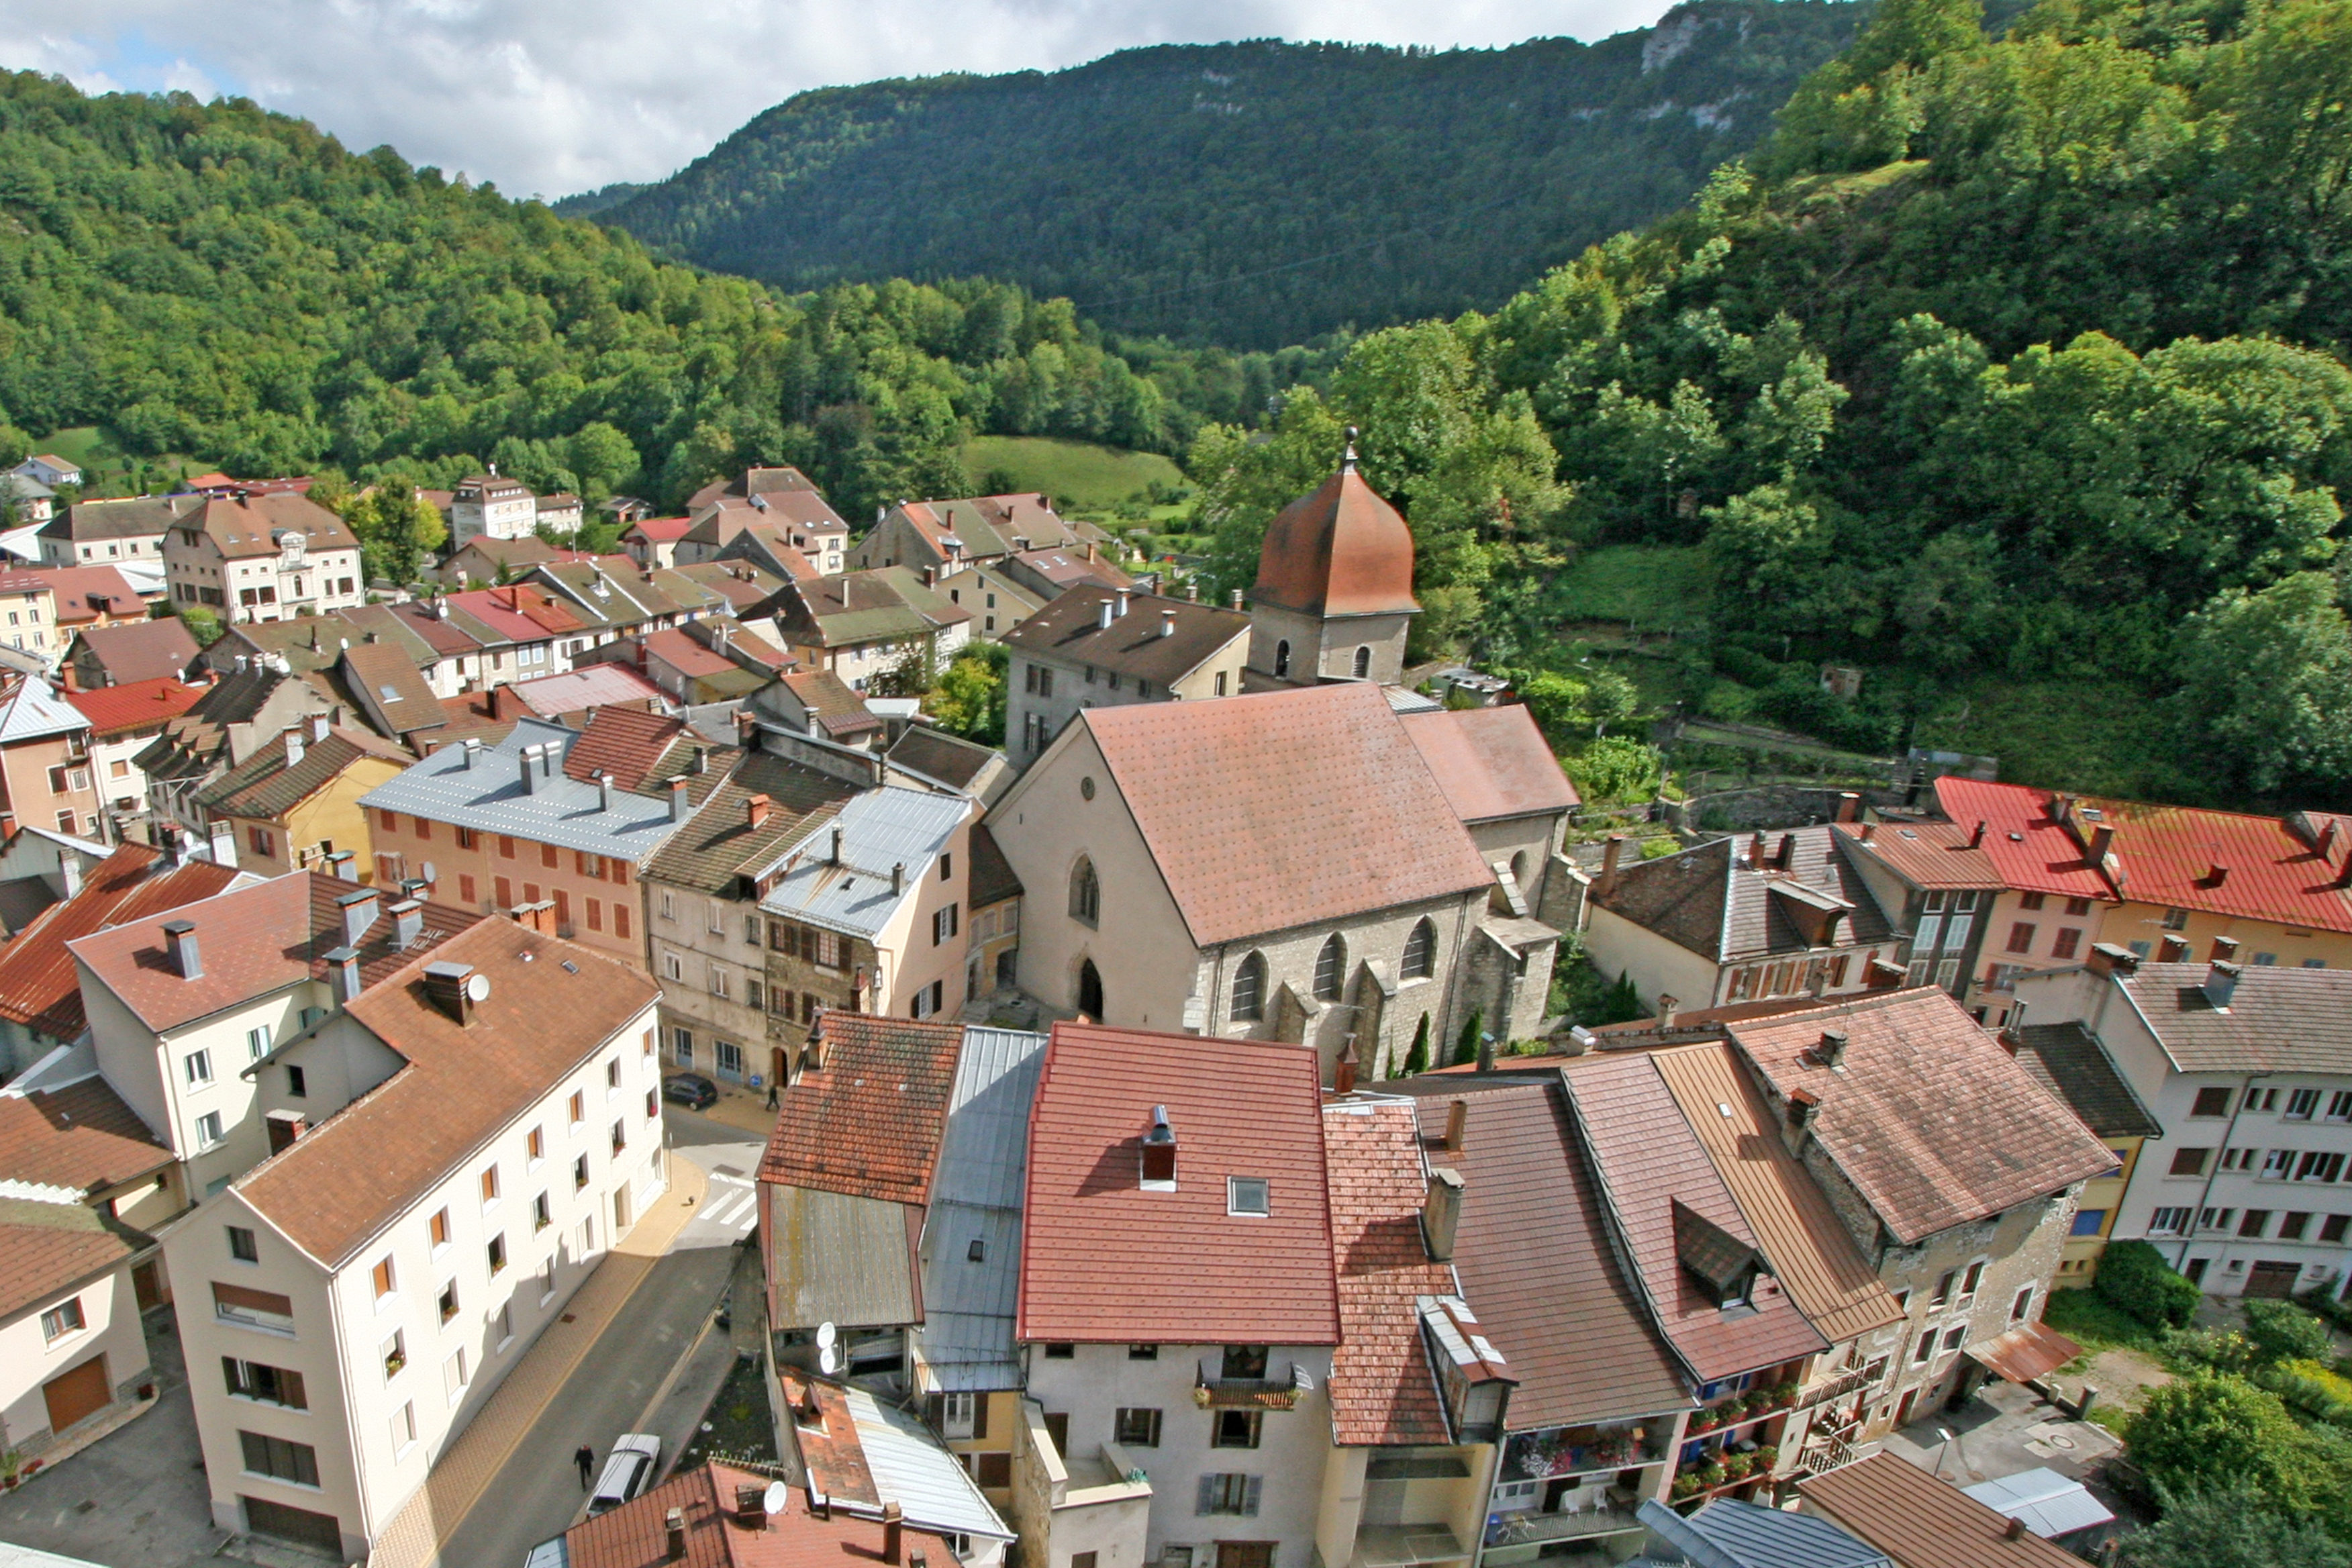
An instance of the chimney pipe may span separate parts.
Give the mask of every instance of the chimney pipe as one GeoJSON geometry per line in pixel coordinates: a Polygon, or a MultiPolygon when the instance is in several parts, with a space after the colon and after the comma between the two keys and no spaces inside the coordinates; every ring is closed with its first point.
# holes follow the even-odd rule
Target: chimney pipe
{"type": "Polygon", "coordinates": [[[2212,941],[2209,956],[2210,960],[2235,962],[2240,945],[2236,939],[2225,935],[2215,937],[2212,941]]]}
{"type": "Polygon", "coordinates": [[[607,770],[596,770],[595,778],[599,794],[599,812],[609,813],[613,808],[613,778],[607,770]]]}
{"type": "Polygon", "coordinates": [[[893,865],[891,871],[891,888],[894,897],[904,892],[906,867],[904,862],[898,862],[893,865]]]}
{"type": "MultiPolygon", "coordinates": [[[[2191,945],[2185,937],[2175,933],[2167,933],[2159,938],[2158,962],[2169,963],[2189,962],[2192,952],[2191,945]]],[[[2225,956],[2217,951],[2213,957],[2225,956]]]]}
{"type": "Polygon", "coordinates": [[[885,1563],[895,1565],[903,1562],[903,1510],[898,1502],[892,1500],[884,1502],[882,1510],[882,1522],[884,1542],[882,1552],[885,1563]]]}
{"type": "Polygon", "coordinates": [[[673,823],[683,823],[689,813],[688,783],[684,777],[668,780],[669,804],[669,820],[673,823]]]}
{"type": "Polygon", "coordinates": [[[1156,1105],[1152,1112],[1152,1124],[1142,1143],[1140,1169],[1142,1182],[1174,1184],[1176,1179],[1178,1144],[1165,1105],[1156,1105]]]}
{"type": "Polygon", "coordinates": [[[525,747],[518,754],[520,782],[523,791],[526,795],[536,793],[535,747],[525,747]]]}
{"type": "Polygon", "coordinates": [[[2210,965],[2202,989],[2210,1005],[2218,1010],[2228,1009],[2242,972],[2237,963],[2216,960],[2210,965]]]}
{"type": "Polygon", "coordinates": [[[326,857],[336,879],[348,882],[356,883],[358,873],[355,852],[348,850],[337,850],[326,857]]]}
{"type": "Polygon", "coordinates": [[[684,1510],[678,1507],[667,1510],[665,1519],[667,1561],[675,1562],[683,1561],[687,1555],[688,1539],[684,1510]]]}
{"type": "Polygon", "coordinates": [[[1844,823],[1852,823],[1858,820],[1862,800],[1858,792],[1843,792],[1839,795],[1836,820],[1844,823]]]}
{"type": "Polygon", "coordinates": [[[1677,997],[1663,994],[1658,997],[1656,1021],[1659,1030],[1667,1030],[1675,1026],[1679,1004],[1677,997]]]}
{"type": "Polygon", "coordinates": [[[1874,839],[1876,824],[1872,822],[1864,822],[1859,825],[1859,839],[1865,844],[1871,843],[1874,839]]]}
{"type": "Polygon", "coordinates": [[[331,950],[323,955],[330,966],[329,974],[331,994],[338,1007],[345,1006],[359,994],[362,988],[358,951],[354,946],[345,945],[331,950]]]}
{"type": "Polygon", "coordinates": [[[1429,1169],[1422,1218],[1425,1249],[1431,1261],[1444,1263],[1453,1260],[1465,1181],[1456,1170],[1434,1165],[1429,1169]]]}
{"type": "Polygon", "coordinates": [[[355,948],[376,921],[379,909],[379,894],[375,889],[364,889],[340,896],[336,900],[341,913],[343,939],[346,944],[355,948]]]}
{"type": "Polygon", "coordinates": [[[772,803],[769,795],[762,793],[751,795],[746,802],[747,826],[753,829],[761,827],[769,817],[772,803]]]}
{"type": "Polygon", "coordinates": [[[845,834],[844,829],[837,826],[831,830],[829,863],[837,867],[844,864],[845,834]]]}
{"type": "Polygon", "coordinates": [[[1617,887],[1620,874],[1620,865],[1626,843],[1626,836],[1622,834],[1611,834],[1606,840],[1601,878],[1595,890],[1598,897],[1605,899],[1612,895],[1617,887]]]}
{"type": "Polygon", "coordinates": [[[175,972],[185,981],[202,977],[203,972],[195,926],[192,921],[178,920],[165,922],[162,928],[175,972]]]}
{"type": "Polygon", "coordinates": [[[388,911],[394,919],[394,946],[400,951],[406,951],[417,942],[422,931],[421,903],[412,898],[391,905],[388,911]]]}
{"type": "Polygon", "coordinates": [[[2114,830],[2111,826],[2102,823],[2094,828],[2086,855],[2087,861],[2095,867],[2103,865],[2113,839],[2114,830]]]}
{"type": "Polygon", "coordinates": [[[83,870],[79,856],[70,850],[60,855],[59,868],[64,899],[69,900],[77,896],[83,886],[83,870]]]}
{"type": "Polygon", "coordinates": [[[1465,1141],[1468,1101],[1463,1099],[1456,1099],[1449,1102],[1443,1145],[1447,1152],[1458,1153],[1464,1149],[1465,1141]]]}
{"type": "Polygon", "coordinates": [[[1160,634],[1163,637],[1172,636],[1176,628],[1176,611],[1164,609],[1161,613],[1161,623],[1160,634]]]}
{"type": "Polygon", "coordinates": [[[2018,1541],[2023,1537],[2026,1528],[2024,1519],[2013,1516],[2007,1519],[2003,1531],[2003,1540],[2008,1541],[2018,1541]]]}
{"type": "Polygon", "coordinates": [[[1843,1030],[1824,1029],[1821,1034],[1815,1054],[1822,1066],[1834,1068],[1841,1066],[1848,1043],[1848,1037],[1843,1030]]]}

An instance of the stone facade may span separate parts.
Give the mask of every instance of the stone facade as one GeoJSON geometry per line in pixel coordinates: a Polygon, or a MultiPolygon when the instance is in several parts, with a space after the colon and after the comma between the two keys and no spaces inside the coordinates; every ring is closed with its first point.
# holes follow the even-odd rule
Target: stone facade
{"type": "Polygon", "coordinates": [[[1248,668],[1276,680],[1308,686],[1322,679],[1365,679],[1384,684],[1402,680],[1407,634],[1412,616],[1403,613],[1320,617],[1262,603],[1251,606],[1252,628],[1248,668]]]}

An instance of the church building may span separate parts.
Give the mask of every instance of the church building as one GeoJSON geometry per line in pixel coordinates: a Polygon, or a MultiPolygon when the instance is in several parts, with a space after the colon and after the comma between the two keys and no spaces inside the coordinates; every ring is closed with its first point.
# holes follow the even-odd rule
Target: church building
{"type": "Polygon", "coordinates": [[[1322,487],[1283,510],[1268,528],[1251,602],[1252,633],[1246,688],[1256,690],[1314,685],[1324,679],[1364,679],[1389,685],[1401,680],[1411,619],[1421,608],[1412,593],[1413,541],[1403,517],[1359,474],[1353,427],[1339,468],[1322,487]]]}

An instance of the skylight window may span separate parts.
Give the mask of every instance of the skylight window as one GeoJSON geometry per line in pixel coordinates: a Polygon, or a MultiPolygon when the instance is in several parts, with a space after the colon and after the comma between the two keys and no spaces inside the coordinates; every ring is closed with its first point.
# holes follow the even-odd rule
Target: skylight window
{"type": "Polygon", "coordinates": [[[1228,1178],[1228,1214],[1234,1215],[1265,1216],[1270,1214],[1269,1183],[1266,1179],[1240,1177],[1228,1178]]]}

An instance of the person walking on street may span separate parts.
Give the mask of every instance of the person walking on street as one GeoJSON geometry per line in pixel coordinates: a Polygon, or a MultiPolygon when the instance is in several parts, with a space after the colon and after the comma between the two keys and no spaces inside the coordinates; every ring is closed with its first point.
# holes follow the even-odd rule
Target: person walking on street
{"type": "Polygon", "coordinates": [[[592,1447],[583,1445],[575,1452],[573,1458],[579,1473],[581,1487],[583,1491],[589,1489],[592,1482],[595,1456],[592,1447]]]}
{"type": "Polygon", "coordinates": [[[779,1084],[772,1079],[768,1087],[766,1104],[767,1110],[773,1112],[779,1110],[779,1084]]]}

